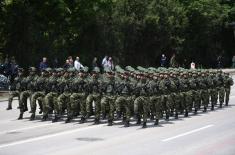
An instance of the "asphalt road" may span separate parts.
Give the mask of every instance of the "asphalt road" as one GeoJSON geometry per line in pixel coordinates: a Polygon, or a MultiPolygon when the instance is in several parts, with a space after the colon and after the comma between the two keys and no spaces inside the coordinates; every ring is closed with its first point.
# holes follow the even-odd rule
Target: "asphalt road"
{"type": "Polygon", "coordinates": [[[21,120],[17,120],[19,112],[16,108],[17,106],[17,101],[13,101],[14,109],[6,112],[7,102],[0,102],[0,155],[81,155],[85,154],[88,155],[92,154],[103,155],[108,154],[117,155],[124,154],[133,155],[131,154],[144,155],[152,154],[165,155],[209,155],[235,155],[235,87],[233,87],[231,92],[230,105],[221,109],[217,108],[215,111],[210,111],[206,113],[201,112],[196,116],[192,114],[187,118],[181,117],[177,120],[172,119],[169,121],[161,120],[159,126],[154,126],[151,120],[148,124],[148,128],[144,129],[139,126],[135,125],[135,122],[130,122],[133,124],[128,128],[124,128],[120,121],[116,121],[114,126],[110,127],[105,123],[98,125],[92,125],[92,122],[81,124],[80,125],[76,119],[73,123],[66,124],[62,121],[57,123],[51,123],[51,121],[41,122],[39,119],[34,121],[29,121],[29,113],[25,113],[25,119],[21,120]]]}

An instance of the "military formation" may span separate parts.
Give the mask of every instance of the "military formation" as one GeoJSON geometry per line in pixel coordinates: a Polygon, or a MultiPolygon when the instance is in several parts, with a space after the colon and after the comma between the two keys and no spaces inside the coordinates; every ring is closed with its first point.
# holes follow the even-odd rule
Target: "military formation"
{"type": "Polygon", "coordinates": [[[87,66],[78,71],[72,68],[65,70],[61,68],[52,69],[48,68],[44,70],[38,76],[36,68],[30,67],[28,71],[20,68],[19,73],[10,88],[10,95],[7,110],[12,109],[12,101],[14,97],[18,97],[20,114],[18,119],[22,119],[25,112],[30,110],[31,115],[30,120],[35,120],[37,106],[39,107],[42,121],[46,121],[50,118],[54,122],[60,121],[64,117],[66,117],[65,123],[69,123],[73,119],[77,117],[80,119],[80,123],[84,123],[90,118],[94,118],[94,123],[99,124],[101,119],[108,119],[108,126],[112,126],[114,120],[122,119],[125,127],[129,127],[131,120],[135,119],[137,124],[142,124],[143,128],[147,127],[147,120],[153,120],[155,125],[159,125],[159,120],[163,118],[168,121],[171,116],[177,119],[180,114],[186,117],[191,113],[197,114],[199,110],[205,112],[209,109],[212,110],[216,107],[222,108],[224,105],[228,106],[231,86],[233,85],[233,80],[228,73],[225,73],[220,70],[212,70],[196,69],[192,70],[181,68],[146,68],[139,66],[136,69],[130,66],[123,68],[116,66],[114,71],[106,69],[101,73],[99,68],[95,68],[89,73],[87,66]],[[30,102],[28,106],[28,98],[30,102]],[[27,108],[30,104],[30,109],[27,108]],[[26,71],[28,74],[26,77],[26,71]]]}

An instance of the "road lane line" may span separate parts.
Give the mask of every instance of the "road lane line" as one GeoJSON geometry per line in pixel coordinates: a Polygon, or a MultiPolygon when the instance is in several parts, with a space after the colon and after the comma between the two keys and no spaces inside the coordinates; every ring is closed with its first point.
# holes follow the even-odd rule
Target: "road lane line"
{"type": "Polygon", "coordinates": [[[173,137],[172,137],[162,140],[164,142],[170,141],[174,139],[188,135],[193,133],[198,132],[200,131],[211,127],[215,125],[211,124],[206,126],[205,126],[201,128],[195,129],[191,131],[181,134],[177,135],[173,137]]]}
{"type": "Polygon", "coordinates": [[[34,126],[22,128],[13,130],[10,130],[0,131],[0,134],[4,134],[13,132],[17,132],[25,130],[33,129],[41,127],[50,126],[54,124],[52,123],[48,124],[46,124],[34,126]]]}
{"type": "Polygon", "coordinates": [[[53,134],[46,135],[37,137],[31,138],[25,140],[21,140],[14,142],[6,144],[1,144],[0,146],[0,150],[7,147],[18,145],[22,144],[27,143],[33,142],[46,139],[51,138],[58,136],[66,135],[69,134],[74,133],[80,131],[96,128],[101,127],[108,126],[104,124],[99,124],[101,125],[95,125],[82,128],[75,129],[73,130],[65,131],[53,134]]]}

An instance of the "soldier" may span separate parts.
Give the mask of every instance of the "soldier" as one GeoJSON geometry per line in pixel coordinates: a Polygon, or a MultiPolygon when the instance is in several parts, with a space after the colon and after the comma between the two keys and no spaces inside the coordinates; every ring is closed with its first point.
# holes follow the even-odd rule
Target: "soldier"
{"type": "Polygon", "coordinates": [[[92,103],[94,100],[95,104],[95,124],[99,124],[100,120],[100,111],[101,107],[100,103],[101,97],[101,82],[99,78],[99,74],[100,70],[98,67],[95,67],[92,73],[92,77],[89,81],[88,84],[89,94],[86,99],[86,110],[87,112],[86,119],[90,117],[91,115],[92,103]]]}
{"type": "Polygon", "coordinates": [[[18,71],[18,75],[14,80],[11,86],[10,87],[10,91],[9,95],[8,106],[6,110],[11,110],[12,108],[12,102],[14,97],[18,97],[18,101],[20,98],[20,94],[22,90],[21,89],[21,82],[23,78],[23,74],[24,70],[23,68],[19,68],[18,71]]]}
{"type": "Polygon", "coordinates": [[[194,110],[194,114],[197,114],[197,112],[200,108],[201,102],[201,91],[200,87],[201,83],[199,82],[201,82],[199,76],[197,76],[201,74],[199,72],[199,74],[196,72],[194,72],[193,75],[194,80],[196,85],[195,90],[193,92],[194,110]]]}
{"type": "Polygon", "coordinates": [[[114,118],[115,105],[114,101],[115,101],[116,86],[115,83],[114,74],[111,70],[107,69],[104,70],[107,72],[108,79],[105,80],[107,81],[103,81],[102,88],[103,96],[101,100],[101,109],[103,116],[106,115],[106,107],[108,107],[108,126],[112,126],[114,118]]]}
{"type": "Polygon", "coordinates": [[[225,105],[228,106],[229,99],[231,87],[234,83],[233,80],[229,75],[229,73],[225,73],[224,88],[225,86],[225,105]]]}
{"type": "Polygon", "coordinates": [[[207,110],[207,109],[209,102],[209,97],[208,86],[208,82],[207,80],[205,71],[202,72],[201,85],[202,90],[201,93],[202,103],[204,107],[203,113],[204,112],[208,111],[207,110]]]}
{"type": "Polygon", "coordinates": [[[55,105],[56,97],[58,96],[57,91],[57,80],[60,75],[58,73],[62,70],[58,69],[56,69],[51,71],[52,73],[52,74],[49,78],[47,82],[46,89],[46,96],[44,98],[43,103],[42,101],[43,105],[43,114],[42,121],[44,121],[48,118],[48,114],[52,111],[53,111],[54,105],[55,105]]]}
{"type": "Polygon", "coordinates": [[[20,95],[19,106],[20,110],[20,114],[18,118],[19,119],[23,119],[23,113],[28,110],[27,105],[27,98],[30,98],[30,105],[31,103],[31,99],[34,89],[33,83],[37,80],[38,76],[36,73],[36,68],[34,67],[30,67],[29,69],[30,75],[24,78],[23,77],[22,84],[22,89],[25,91],[22,91],[20,95]]]}
{"type": "MultiPolygon", "coordinates": [[[[48,72],[52,71],[51,70],[49,67],[48,69],[44,70],[41,71],[41,76],[34,81],[34,93],[32,95],[31,104],[32,108],[31,106],[32,113],[30,119],[30,120],[34,120],[35,119],[36,105],[37,107],[36,103],[37,99],[41,108],[42,106],[42,101],[44,97],[46,94],[45,89],[46,91],[47,80],[48,76],[48,72]]],[[[43,110],[42,111],[42,107],[39,113],[41,114],[43,110]]]]}
{"type": "Polygon", "coordinates": [[[218,78],[215,73],[216,72],[211,72],[210,74],[210,78],[213,84],[210,90],[211,100],[211,110],[214,110],[214,106],[217,104],[218,96],[217,88],[218,86],[218,78]]]}
{"type": "Polygon", "coordinates": [[[70,87],[72,94],[70,97],[70,101],[67,103],[67,107],[68,113],[66,123],[70,122],[71,121],[73,117],[75,117],[79,115],[79,109],[81,110],[82,118],[81,122],[82,121],[83,121],[86,114],[86,107],[85,102],[87,94],[86,91],[86,83],[85,76],[86,78],[86,73],[88,70],[87,66],[86,68],[85,66],[84,68],[79,71],[81,72],[78,72],[76,77],[71,81],[70,85],[71,85],[70,87]]]}
{"type": "Polygon", "coordinates": [[[139,74],[139,78],[140,78],[134,90],[135,95],[136,93],[136,98],[134,102],[134,111],[136,115],[137,119],[137,124],[141,124],[141,116],[143,116],[143,126],[141,127],[146,128],[147,126],[147,118],[149,111],[149,99],[147,95],[148,93],[146,79],[143,74],[139,74]]]}
{"type": "Polygon", "coordinates": [[[225,80],[222,74],[223,74],[221,69],[220,71],[219,69],[218,74],[218,85],[217,90],[218,88],[219,96],[220,107],[221,109],[224,102],[225,93],[224,86],[224,80],[225,80]]]}
{"type": "Polygon", "coordinates": [[[69,72],[72,72],[73,69],[69,68],[71,69],[66,70],[64,74],[62,73],[63,74],[62,77],[59,78],[57,82],[57,87],[59,95],[56,99],[54,107],[55,116],[53,120],[52,121],[52,122],[56,122],[60,119],[63,112],[66,108],[66,105],[68,101],[69,103],[69,98],[71,94],[70,92],[69,83],[71,79],[70,80],[70,76],[69,72]]]}
{"type": "Polygon", "coordinates": [[[119,69],[119,71],[117,72],[121,73],[122,77],[122,81],[118,84],[117,89],[119,95],[116,99],[115,101],[116,109],[118,117],[122,116],[121,115],[121,112],[124,111],[123,121],[125,122],[125,127],[129,127],[130,123],[130,119],[131,113],[130,109],[131,105],[131,98],[132,90],[130,82],[126,73],[123,69],[119,69]]]}

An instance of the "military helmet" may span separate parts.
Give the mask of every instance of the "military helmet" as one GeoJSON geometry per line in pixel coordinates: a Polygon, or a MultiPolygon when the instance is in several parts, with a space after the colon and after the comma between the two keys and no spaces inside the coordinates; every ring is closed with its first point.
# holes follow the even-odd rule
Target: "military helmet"
{"type": "Polygon", "coordinates": [[[92,72],[99,73],[100,73],[100,71],[99,67],[95,67],[92,72]]]}
{"type": "Polygon", "coordinates": [[[36,72],[36,68],[34,67],[30,67],[29,70],[31,72],[36,72]]]}

